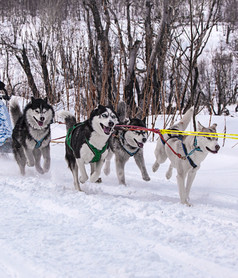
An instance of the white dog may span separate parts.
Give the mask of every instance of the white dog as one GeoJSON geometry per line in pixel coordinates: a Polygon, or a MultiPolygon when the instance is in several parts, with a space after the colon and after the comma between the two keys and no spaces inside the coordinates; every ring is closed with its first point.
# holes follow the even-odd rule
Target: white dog
{"type": "MultiPolygon", "coordinates": [[[[152,168],[154,172],[158,169],[160,164],[165,162],[168,157],[172,161],[166,174],[167,179],[171,179],[173,167],[177,169],[177,182],[179,190],[180,199],[181,203],[190,206],[189,199],[189,195],[191,187],[197,172],[200,167],[201,162],[205,159],[208,153],[210,152],[214,154],[218,152],[220,147],[218,144],[218,139],[214,137],[200,136],[189,136],[169,135],[164,135],[165,142],[159,139],[158,138],[157,145],[155,151],[156,160],[152,168]],[[184,160],[175,155],[169,147],[169,146],[177,153],[181,154],[184,158],[184,160]],[[185,185],[185,179],[186,181],[186,188],[185,185]]],[[[188,125],[191,118],[193,114],[193,108],[190,108],[179,123],[169,128],[170,129],[185,130],[188,125]]],[[[198,132],[216,133],[216,124],[214,124],[210,127],[206,128],[198,122],[198,132]]]]}

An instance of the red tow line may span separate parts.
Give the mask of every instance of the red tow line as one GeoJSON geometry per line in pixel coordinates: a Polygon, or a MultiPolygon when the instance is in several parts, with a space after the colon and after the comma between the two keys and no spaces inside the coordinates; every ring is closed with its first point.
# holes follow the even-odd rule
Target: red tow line
{"type": "Polygon", "coordinates": [[[165,140],[160,130],[160,129],[155,128],[157,129],[152,128],[154,129],[145,128],[140,126],[124,125],[117,125],[116,124],[115,129],[125,129],[125,128],[132,131],[135,130],[149,131],[154,133],[159,134],[159,135],[161,139],[170,149],[175,155],[182,159],[184,158],[181,154],[176,152],[168,143],[167,140],[165,140]]]}

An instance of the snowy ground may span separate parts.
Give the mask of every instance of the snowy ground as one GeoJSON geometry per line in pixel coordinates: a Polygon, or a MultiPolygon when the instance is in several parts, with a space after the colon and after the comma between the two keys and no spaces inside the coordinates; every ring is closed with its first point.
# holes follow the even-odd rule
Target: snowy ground
{"type": "MultiPolygon", "coordinates": [[[[168,162],[161,166],[156,174],[151,170],[154,159],[155,142],[148,142],[145,147],[145,156],[147,168],[151,178],[151,182],[143,182],[132,158],[126,165],[126,173],[127,187],[118,185],[113,162],[111,175],[107,177],[102,174],[103,184],[93,184],[88,182],[82,186],[85,193],[74,191],[71,172],[67,168],[64,158],[64,144],[51,144],[52,163],[51,172],[41,177],[34,169],[28,168],[26,177],[21,177],[12,155],[7,158],[0,158],[0,278],[16,277],[33,278],[43,277],[52,278],[80,277],[152,278],[205,278],[238,278],[238,145],[232,149],[237,140],[227,140],[225,145],[217,155],[210,154],[204,162],[194,182],[190,195],[193,206],[189,207],[179,204],[175,173],[169,182],[165,178],[168,162]]],[[[238,118],[227,117],[227,133],[238,133],[238,118]]],[[[52,125],[54,138],[65,134],[64,126],[52,125]]],[[[224,117],[216,118],[219,125],[218,131],[223,132],[224,117]]],[[[208,125],[208,116],[200,116],[199,119],[203,125],[208,125]]]]}

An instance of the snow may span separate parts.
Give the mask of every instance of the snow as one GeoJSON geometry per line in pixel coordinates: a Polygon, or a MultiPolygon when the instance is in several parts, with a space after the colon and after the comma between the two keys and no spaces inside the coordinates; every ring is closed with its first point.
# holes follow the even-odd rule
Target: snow
{"type": "MultiPolygon", "coordinates": [[[[147,169],[151,178],[149,182],[144,182],[132,158],[126,165],[126,176],[127,186],[118,185],[114,162],[112,160],[112,171],[109,176],[101,175],[103,181],[100,185],[87,182],[82,187],[85,192],[75,192],[73,185],[73,179],[64,159],[64,144],[51,144],[52,163],[50,173],[41,176],[32,168],[27,168],[26,176],[22,177],[12,155],[0,158],[0,244],[1,248],[0,259],[0,277],[4,278],[79,277],[160,278],[192,278],[210,278],[238,277],[238,189],[237,185],[238,145],[234,147],[236,140],[227,140],[217,155],[209,154],[198,173],[191,190],[192,207],[182,206],[179,202],[175,171],[170,181],[165,178],[168,162],[162,165],[156,173],[151,172],[154,159],[155,142],[147,142],[144,150],[147,169]]],[[[237,133],[238,117],[226,117],[227,133],[237,133]]],[[[52,124],[52,139],[66,134],[64,125],[52,124]]],[[[223,132],[224,124],[224,117],[214,117],[213,120],[218,123],[218,132],[223,132]]],[[[209,116],[201,115],[196,118],[204,125],[208,124],[209,116]]],[[[155,127],[161,128],[163,120],[160,116],[155,127]]],[[[218,142],[222,146],[222,138],[218,142]]],[[[193,130],[191,125],[187,130],[193,130]]]]}

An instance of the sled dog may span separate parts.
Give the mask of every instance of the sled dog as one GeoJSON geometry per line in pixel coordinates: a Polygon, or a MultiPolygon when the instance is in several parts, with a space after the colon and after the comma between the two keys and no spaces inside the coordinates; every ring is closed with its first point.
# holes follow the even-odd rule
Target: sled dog
{"type": "Polygon", "coordinates": [[[49,171],[50,167],[51,158],[50,157],[50,146],[51,134],[50,125],[53,121],[54,115],[54,111],[51,105],[47,103],[47,98],[41,99],[40,98],[36,99],[32,97],[30,102],[26,105],[22,114],[20,107],[18,103],[17,98],[12,98],[10,105],[10,111],[14,127],[12,135],[12,145],[14,156],[19,166],[21,174],[25,176],[25,165],[31,167],[35,166],[36,170],[41,174],[43,174],[49,171]],[[41,155],[44,159],[43,169],[41,166],[41,155]]]}
{"type": "MultiPolygon", "coordinates": [[[[220,146],[218,144],[218,138],[213,137],[199,136],[186,136],[176,135],[163,135],[165,142],[159,138],[156,145],[155,154],[156,160],[152,168],[154,172],[158,169],[160,164],[165,162],[168,157],[170,160],[170,165],[168,170],[166,174],[166,178],[171,179],[173,167],[177,169],[177,181],[179,192],[180,199],[181,203],[190,206],[189,199],[189,195],[191,187],[197,172],[200,167],[201,162],[205,159],[208,153],[216,154],[219,150],[220,146]],[[169,147],[168,144],[177,153],[181,154],[185,159],[182,159],[175,155],[169,147]]],[[[185,130],[188,125],[191,118],[193,114],[193,108],[190,108],[179,123],[169,128],[173,130],[185,130]]],[[[198,132],[216,133],[216,124],[214,124],[210,127],[204,127],[198,121],[198,132]]]]}
{"type": "MultiPolygon", "coordinates": [[[[121,129],[115,131],[109,142],[110,150],[107,157],[105,162],[104,171],[105,175],[109,175],[110,171],[110,161],[114,153],[115,156],[116,171],[119,183],[126,185],[125,178],[125,170],[124,170],[126,162],[128,161],[130,157],[134,157],[135,161],[141,172],[142,177],[145,181],[149,181],[150,179],[146,169],[145,164],[143,153],[143,147],[147,140],[147,133],[141,130],[135,131],[125,129],[119,130],[121,129]]],[[[126,105],[122,100],[118,105],[118,109],[117,113],[119,117],[120,124],[127,125],[131,125],[135,126],[146,127],[145,122],[137,118],[135,118],[128,120],[126,118],[126,105]]]]}
{"type": "Polygon", "coordinates": [[[104,160],[108,152],[108,141],[113,131],[115,126],[118,122],[118,118],[116,112],[109,106],[98,105],[98,107],[91,112],[89,119],[81,123],[76,123],[75,117],[68,112],[62,111],[59,115],[65,120],[67,132],[66,141],[66,153],[65,157],[69,167],[73,175],[75,190],[81,190],[79,182],[84,183],[89,179],[84,165],[90,163],[91,169],[90,181],[95,182],[98,180],[104,160]],[[81,176],[78,181],[78,168],[81,176]]]}

